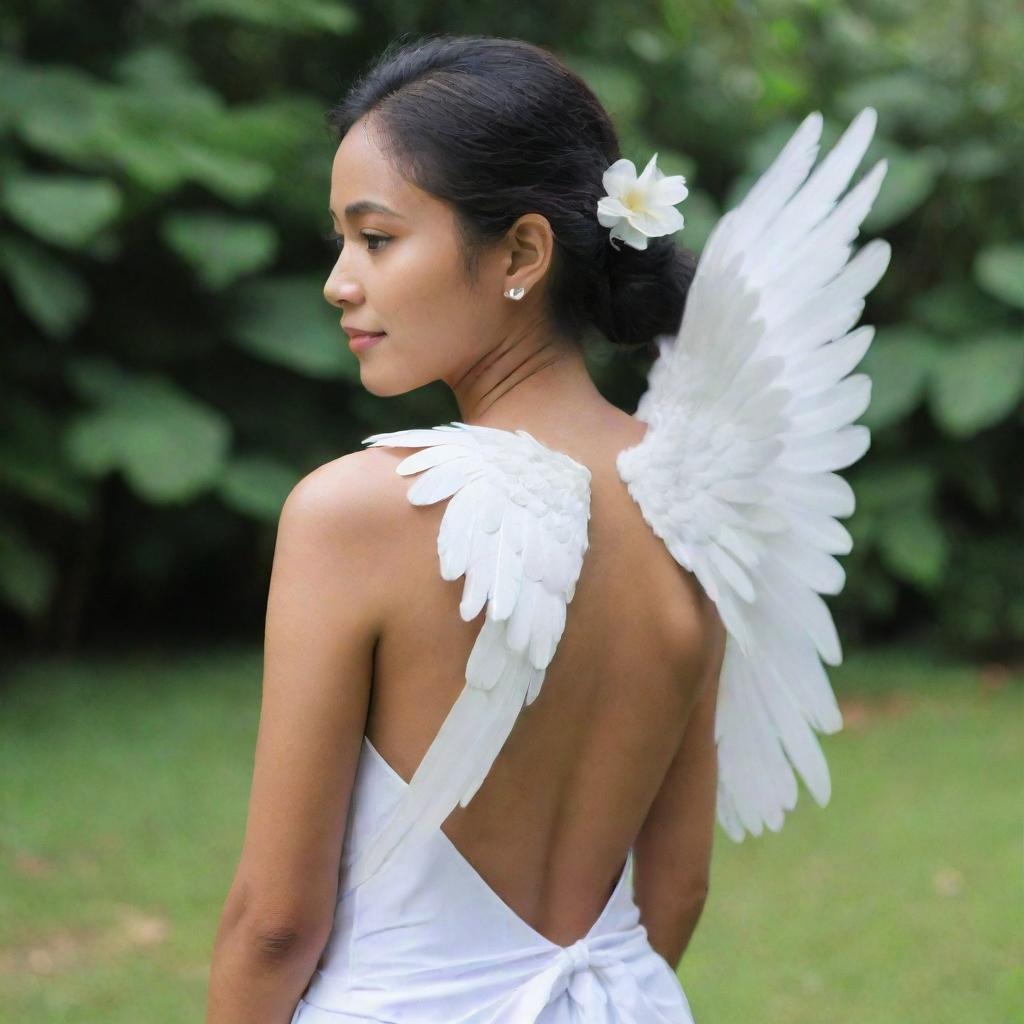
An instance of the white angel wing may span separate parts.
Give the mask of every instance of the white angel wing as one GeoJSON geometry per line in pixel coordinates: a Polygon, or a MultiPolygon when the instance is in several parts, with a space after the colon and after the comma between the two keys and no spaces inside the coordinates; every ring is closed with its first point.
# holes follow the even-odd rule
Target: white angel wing
{"type": "Polygon", "coordinates": [[[437,541],[442,578],[450,581],[465,575],[460,616],[471,622],[487,604],[485,619],[467,661],[466,683],[390,817],[353,864],[345,888],[352,889],[383,866],[400,842],[413,843],[440,826],[457,805],[465,807],[476,793],[510,733],[522,708],[535,700],[565,627],[567,604],[572,600],[588,543],[591,471],[562,453],[547,448],[527,433],[454,422],[450,425],[377,434],[364,440],[374,446],[422,448],[395,467],[399,475],[422,474],[408,489],[409,502],[426,506],[448,498],[437,541]]]}
{"type": "Polygon", "coordinates": [[[815,732],[838,732],[843,721],[821,659],[834,666],[842,660],[840,643],[829,609],[819,594],[838,594],[846,576],[835,556],[851,551],[852,538],[836,518],[851,515],[855,503],[851,487],[835,471],[854,464],[870,446],[867,427],[852,424],[870,402],[870,380],[864,373],[847,376],[865,354],[875,332],[869,325],[850,332],[862,313],[865,298],[889,265],[890,246],[874,239],[849,260],[852,242],[878,191],[887,166],[882,159],[837,203],[873,136],[877,114],[867,107],[859,113],[812,175],[806,177],[818,153],[822,116],[810,113],[738,207],[723,216],[709,237],[692,282],[678,336],[659,338],[659,351],[636,416],[650,425],[641,443],[618,454],[617,469],[647,521],[680,564],[694,573],[717,607],[728,633],[715,722],[719,772],[717,818],[735,841],[766,826],[776,832],[797,799],[796,768],[819,806],[830,800],[830,775],[815,732]]]}

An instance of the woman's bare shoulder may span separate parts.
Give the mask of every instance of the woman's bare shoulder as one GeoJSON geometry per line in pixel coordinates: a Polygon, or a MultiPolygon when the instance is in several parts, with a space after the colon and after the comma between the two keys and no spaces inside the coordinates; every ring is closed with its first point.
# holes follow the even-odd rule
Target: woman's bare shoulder
{"type": "Polygon", "coordinates": [[[408,451],[398,453],[381,448],[370,448],[357,450],[323,464],[310,472],[295,484],[285,505],[304,508],[308,513],[366,528],[373,526],[382,529],[397,522],[408,506],[405,496],[409,481],[395,473],[395,466],[408,451]]]}

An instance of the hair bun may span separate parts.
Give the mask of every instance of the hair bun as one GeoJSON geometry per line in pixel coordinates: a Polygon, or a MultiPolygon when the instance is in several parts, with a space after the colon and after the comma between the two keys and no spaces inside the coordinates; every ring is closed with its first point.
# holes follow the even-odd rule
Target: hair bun
{"type": "Polygon", "coordinates": [[[651,239],[646,249],[640,250],[626,245],[617,250],[609,246],[607,267],[608,297],[606,316],[598,320],[597,326],[612,343],[625,346],[639,346],[653,343],[656,337],[665,334],[675,335],[680,326],[687,293],[696,270],[697,260],[693,253],[677,245],[671,237],[651,239]]]}

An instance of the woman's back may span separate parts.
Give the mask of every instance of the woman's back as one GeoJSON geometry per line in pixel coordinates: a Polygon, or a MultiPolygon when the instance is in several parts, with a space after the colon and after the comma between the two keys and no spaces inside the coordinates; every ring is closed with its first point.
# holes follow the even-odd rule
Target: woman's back
{"type": "MultiPolygon", "coordinates": [[[[511,911],[555,944],[568,945],[585,935],[604,907],[676,753],[702,683],[717,675],[722,649],[721,627],[713,606],[691,575],[682,570],[643,518],[615,470],[615,455],[642,438],[645,425],[611,407],[607,430],[557,437],[534,434],[539,442],[576,460],[591,470],[589,543],[563,634],[537,700],[525,708],[479,791],[467,807],[454,809],[442,830],[511,911]]],[[[410,483],[393,471],[410,450],[385,448],[356,453],[387,494],[387,542],[381,544],[381,577],[389,581],[385,604],[391,611],[376,648],[366,734],[372,744],[403,780],[409,780],[465,684],[466,664],[483,616],[466,623],[459,615],[461,582],[443,580],[438,570],[437,537],[444,505],[411,506],[405,496],[410,483]]],[[[692,823],[710,838],[711,820],[692,823]]],[[[681,902],[687,894],[663,893],[666,902],[681,902]]],[[[698,806],[713,807],[712,792],[698,806]]]]}

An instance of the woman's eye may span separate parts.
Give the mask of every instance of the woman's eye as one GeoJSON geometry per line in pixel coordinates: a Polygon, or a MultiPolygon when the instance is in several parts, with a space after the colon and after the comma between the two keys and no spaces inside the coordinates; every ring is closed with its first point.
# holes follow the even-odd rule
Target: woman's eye
{"type": "MultiPolygon", "coordinates": [[[[390,236],[377,235],[364,232],[360,232],[361,236],[367,240],[368,251],[375,252],[384,246],[382,245],[372,246],[370,242],[386,243],[390,240],[390,236]]],[[[323,236],[326,240],[334,242],[336,247],[339,252],[343,249],[343,237],[335,232],[331,232],[323,236]]]]}

